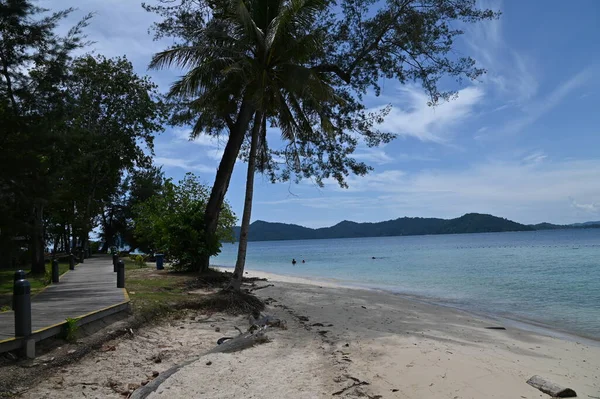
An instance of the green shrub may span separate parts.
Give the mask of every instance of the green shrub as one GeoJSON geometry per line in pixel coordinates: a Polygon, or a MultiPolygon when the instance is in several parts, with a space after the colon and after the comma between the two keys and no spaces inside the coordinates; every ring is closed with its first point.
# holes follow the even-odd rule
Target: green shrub
{"type": "Polygon", "coordinates": [[[133,261],[135,265],[139,267],[140,268],[146,267],[146,260],[144,256],[142,255],[134,255],[129,257],[131,261],[133,261]]]}
{"type": "Polygon", "coordinates": [[[65,331],[64,335],[66,340],[67,341],[71,343],[75,343],[77,339],[77,334],[79,330],[79,326],[77,324],[78,319],[71,318],[67,318],[66,320],[65,331]]]}

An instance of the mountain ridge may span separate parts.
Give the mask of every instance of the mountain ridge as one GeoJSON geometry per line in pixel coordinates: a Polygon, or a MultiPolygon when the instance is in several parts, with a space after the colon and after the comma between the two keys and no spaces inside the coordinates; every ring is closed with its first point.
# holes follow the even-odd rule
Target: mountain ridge
{"type": "MultiPolygon", "coordinates": [[[[332,226],[317,228],[311,228],[293,224],[257,220],[250,225],[249,241],[301,240],[308,239],[353,238],[424,235],[455,234],[481,233],[488,232],[530,231],[541,230],[579,228],[600,228],[600,221],[596,222],[575,223],[570,225],[559,225],[548,223],[542,223],[531,225],[527,225],[515,222],[508,219],[495,216],[488,214],[468,213],[457,218],[451,219],[415,217],[404,217],[378,222],[358,222],[343,220],[332,226]]],[[[239,241],[240,227],[236,226],[234,230],[235,239],[239,241]]]]}

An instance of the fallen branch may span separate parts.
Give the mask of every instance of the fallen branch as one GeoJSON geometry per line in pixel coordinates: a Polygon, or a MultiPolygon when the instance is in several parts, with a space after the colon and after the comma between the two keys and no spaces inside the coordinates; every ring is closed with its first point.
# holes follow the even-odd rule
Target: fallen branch
{"type": "Polygon", "coordinates": [[[219,345],[207,352],[205,354],[214,353],[228,353],[237,351],[242,350],[267,341],[266,332],[266,327],[262,328],[253,332],[249,332],[241,334],[236,337],[223,342],[219,345]]]}
{"type": "Polygon", "coordinates": [[[542,377],[535,375],[528,380],[527,383],[528,384],[549,395],[553,397],[563,398],[576,397],[577,395],[573,389],[567,388],[562,387],[547,380],[542,377]]]}
{"type": "Polygon", "coordinates": [[[365,381],[362,381],[354,377],[346,375],[346,377],[354,381],[355,382],[351,385],[346,387],[339,391],[333,393],[332,396],[336,396],[340,395],[348,390],[359,386],[369,385],[371,384],[365,381]]]}
{"type": "Polygon", "coordinates": [[[250,288],[250,290],[251,292],[259,290],[270,287],[274,286],[274,284],[266,284],[268,285],[261,286],[250,288]]]}

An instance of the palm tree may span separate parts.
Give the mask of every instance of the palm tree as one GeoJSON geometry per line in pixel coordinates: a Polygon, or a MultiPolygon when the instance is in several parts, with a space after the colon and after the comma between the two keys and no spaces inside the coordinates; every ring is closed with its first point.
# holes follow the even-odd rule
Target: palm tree
{"type": "Polygon", "coordinates": [[[326,7],[325,0],[234,0],[213,11],[213,18],[193,45],[174,48],[157,54],[152,61],[151,67],[156,68],[174,64],[192,69],[174,84],[169,93],[171,97],[185,99],[193,96],[194,100],[186,103],[187,112],[198,115],[192,135],[205,133],[216,134],[225,129],[229,130],[229,136],[206,210],[205,221],[208,236],[214,235],[217,220],[235,163],[245,138],[250,132],[250,148],[248,156],[248,176],[242,224],[242,233],[232,287],[238,289],[243,273],[253,193],[253,181],[258,153],[262,154],[259,169],[263,171],[269,161],[266,128],[267,119],[272,125],[280,128],[283,139],[288,142],[288,158],[299,167],[301,151],[296,145],[302,137],[320,134],[334,134],[333,124],[330,120],[330,110],[342,101],[336,96],[326,73],[311,67],[311,60],[323,51],[321,38],[324,32],[314,28],[314,17],[326,7]]]}

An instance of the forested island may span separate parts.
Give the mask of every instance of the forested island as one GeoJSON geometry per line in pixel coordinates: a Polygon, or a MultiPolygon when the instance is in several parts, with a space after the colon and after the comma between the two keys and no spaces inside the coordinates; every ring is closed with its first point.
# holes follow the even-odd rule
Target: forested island
{"type": "MultiPolygon", "coordinates": [[[[567,225],[559,225],[547,223],[542,223],[534,225],[526,225],[503,218],[487,214],[469,213],[453,219],[411,217],[404,217],[392,220],[372,223],[360,223],[345,220],[333,226],[314,229],[298,225],[263,221],[258,220],[251,224],[249,234],[249,241],[295,240],[310,239],[345,238],[374,237],[401,236],[439,234],[453,234],[542,230],[555,229],[600,227],[600,222],[590,222],[567,225]]],[[[240,227],[234,227],[235,240],[239,239],[240,227]]]]}

